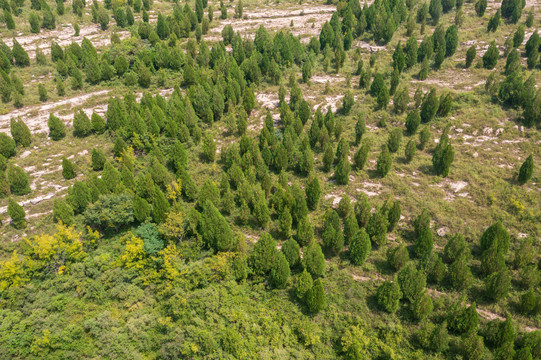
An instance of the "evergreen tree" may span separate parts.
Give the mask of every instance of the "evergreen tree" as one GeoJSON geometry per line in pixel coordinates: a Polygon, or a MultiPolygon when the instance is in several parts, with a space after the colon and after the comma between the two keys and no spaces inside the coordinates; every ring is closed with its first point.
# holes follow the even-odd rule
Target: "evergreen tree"
{"type": "Polygon", "coordinates": [[[344,243],[344,238],[340,224],[340,219],[338,213],[333,209],[329,209],[325,216],[324,226],[324,230],[322,236],[323,243],[326,249],[334,253],[334,254],[338,254],[343,249],[344,243]]]}
{"type": "Polygon", "coordinates": [[[447,177],[449,173],[450,166],[454,159],[454,150],[452,146],[449,142],[449,137],[446,130],[445,129],[436,148],[433,155],[432,161],[436,174],[443,177],[447,177]]]}
{"type": "Polygon", "coordinates": [[[26,228],[27,223],[25,219],[26,214],[25,211],[21,205],[20,205],[11,198],[9,198],[9,200],[7,210],[8,215],[12,218],[13,226],[17,229],[22,229],[26,228]]]}
{"type": "Polygon", "coordinates": [[[415,109],[409,113],[408,114],[406,118],[406,123],[405,123],[408,135],[412,135],[415,134],[421,122],[421,117],[419,111],[415,109]]]}
{"type": "MultiPolygon", "coordinates": [[[[167,215],[168,211],[169,213],[170,206],[162,191],[158,188],[154,196],[152,207],[152,216],[154,223],[159,224],[165,222],[167,215]]],[[[202,219],[206,219],[204,217],[205,213],[203,213],[202,219]]],[[[231,241],[228,238],[227,241],[231,241]]]]}
{"type": "Polygon", "coordinates": [[[486,69],[492,69],[496,66],[499,56],[499,51],[496,45],[495,41],[493,41],[490,45],[488,49],[482,58],[483,62],[483,67],[486,69]]]}
{"type": "Polygon", "coordinates": [[[40,21],[39,17],[35,12],[31,12],[29,16],[29,20],[30,28],[31,33],[39,33],[40,31],[40,21]]]}
{"type": "Polygon", "coordinates": [[[484,16],[487,6],[487,0],[478,0],[475,4],[475,9],[477,16],[482,17],[484,16]]]}
{"type": "Polygon", "coordinates": [[[10,121],[10,130],[12,137],[15,142],[17,146],[26,147],[30,146],[32,140],[31,137],[31,133],[29,129],[22,119],[19,118],[16,120],[12,118],[10,121]]]}
{"type": "Polygon", "coordinates": [[[453,289],[459,291],[468,289],[472,284],[473,280],[473,276],[470,268],[468,265],[468,258],[466,254],[460,254],[453,262],[449,267],[448,275],[449,281],[453,289]]]}
{"type": "Polygon", "coordinates": [[[367,225],[366,226],[366,231],[370,237],[371,240],[377,248],[378,247],[383,246],[387,241],[387,233],[388,221],[384,213],[380,210],[381,211],[376,211],[371,215],[367,225]]]}
{"type": "Polygon", "coordinates": [[[366,259],[371,248],[370,238],[363,228],[352,238],[349,248],[349,253],[350,261],[355,265],[362,265],[366,259]]]}
{"type": "Polygon", "coordinates": [[[278,252],[276,248],[276,243],[274,239],[267,233],[263,233],[259,239],[254,246],[254,248],[249,260],[250,265],[255,274],[264,275],[271,271],[273,265],[276,259],[278,252]]]}
{"type": "Polygon", "coordinates": [[[304,269],[302,273],[299,275],[297,282],[296,293],[297,298],[301,300],[301,301],[305,301],[308,293],[313,286],[313,281],[312,277],[309,272],[305,269],[304,269]]]}
{"type": "Polygon", "coordinates": [[[427,123],[433,119],[439,107],[439,100],[436,94],[436,89],[432,88],[426,96],[422,104],[420,114],[422,123],[427,123]]]}
{"type": "Polygon", "coordinates": [[[387,146],[385,146],[382,151],[378,157],[377,162],[377,166],[376,170],[379,176],[381,177],[385,177],[389,172],[391,168],[392,164],[392,158],[390,154],[389,150],[387,146]]]}
{"type": "Polygon", "coordinates": [[[208,133],[204,136],[203,143],[203,151],[204,155],[208,162],[214,162],[216,155],[216,150],[217,146],[214,140],[212,134],[208,133]]]}
{"type": "Polygon", "coordinates": [[[481,251],[487,250],[491,248],[495,248],[499,252],[506,255],[510,245],[510,238],[509,234],[507,230],[500,221],[498,221],[486,229],[481,238],[480,243],[481,251]]]}
{"type": "Polygon", "coordinates": [[[388,262],[394,270],[399,270],[410,260],[408,251],[404,243],[400,245],[388,249],[386,256],[388,262]]]}
{"type": "Polygon", "coordinates": [[[405,58],[400,40],[397,45],[393,54],[393,68],[396,69],[400,73],[402,72],[406,64],[405,62],[405,58]]]}
{"type": "Polygon", "coordinates": [[[443,11],[441,0],[431,0],[430,2],[429,9],[429,13],[435,25],[436,24],[437,24],[442,14],[442,9],[443,11]]]}
{"type": "Polygon", "coordinates": [[[7,177],[9,185],[10,190],[12,194],[21,196],[30,193],[30,189],[28,177],[24,170],[16,165],[10,164],[7,169],[7,177]]]}
{"type": "Polygon", "coordinates": [[[104,181],[105,185],[109,192],[114,192],[117,186],[120,182],[120,173],[109,161],[105,161],[104,168],[101,179],[104,181]]]}
{"type": "Polygon", "coordinates": [[[326,269],[326,265],[324,256],[320,246],[318,243],[313,242],[309,247],[305,250],[303,260],[304,266],[310,274],[314,277],[320,277],[325,275],[326,269]]]}
{"type": "Polygon", "coordinates": [[[501,13],[499,8],[497,11],[490,19],[487,26],[487,31],[490,32],[496,32],[501,20],[501,13]]]}
{"type": "Polygon", "coordinates": [[[314,231],[312,226],[309,221],[308,217],[303,217],[305,218],[302,218],[297,227],[297,233],[296,238],[299,244],[304,247],[307,246],[311,245],[312,241],[314,237],[314,231]]]}
{"type": "Polygon", "coordinates": [[[53,202],[53,221],[67,225],[72,225],[75,221],[74,216],[74,212],[70,205],[69,205],[65,199],[55,198],[53,202]]]}
{"type": "Polygon", "coordinates": [[[272,265],[270,273],[270,281],[272,285],[276,288],[284,288],[286,285],[290,275],[290,267],[285,255],[281,252],[277,252],[275,260],[272,265]]]}
{"type": "Polygon", "coordinates": [[[427,318],[431,314],[433,310],[433,306],[432,299],[430,295],[425,288],[422,292],[415,300],[411,305],[412,312],[414,317],[417,321],[421,321],[427,318]]]}
{"type": "Polygon", "coordinates": [[[6,25],[7,29],[12,30],[16,29],[15,28],[15,23],[12,16],[10,9],[9,11],[9,6],[7,6],[7,10],[5,7],[3,14],[3,18],[6,25]]]}
{"type": "Polygon", "coordinates": [[[354,155],[354,159],[353,159],[355,167],[355,168],[359,170],[363,170],[368,158],[368,155],[370,151],[370,146],[371,148],[370,142],[365,140],[361,146],[358,150],[354,155]]]}
{"type": "Polygon", "coordinates": [[[306,296],[306,302],[310,313],[315,314],[323,310],[326,306],[326,295],[320,277],[314,281],[314,285],[308,292],[306,296]]]}
{"type": "Polygon", "coordinates": [[[145,221],[150,216],[151,212],[151,205],[144,199],[138,196],[135,196],[133,202],[134,215],[136,220],[141,223],[145,221]]]}
{"type": "Polygon", "coordinates": [[[446,49],[445,56],[448,57],[454,55],[458,46],[458,29],[457,25],[451,25],[447,30],[445,36],[446,49]]]}
{"type": "Polygon", "coordinates": [[[91,157],[92,167],[94,171],[99,171],[103,170],[104,165],[106,161],[106,158],[104,153],[103,150],[94,148],[92,151],[91,157]]]}
{"type": "Polygon", "coordinates": [[[74,213],[83,213],[86,209],[88,205],[92,202],[92,197],[91,190],[85,182],[75,181],[66,199],[68,202],[74,213]]]}
{"type": "MultiPolygon", "coordinates": [[[[216,252],[225,251],[230,251],[235,247],[234,235],[228,223],[211,202],[207,202],[204,206],[204,209],[201,216],[201,231],[205,244],[216,252]]],[[[262,236],[261,240],[266,236],[262,236]]],[[[268,267],[267,271],[271,269],[268,267]]],[[[272,240],[273,244],[274,240],[272,240]]],[[[255,254],[255,247],[254,252],[255,254]]]]}
{"type": "Polygon", "coordinates": [[[91,121],[90,120],[86,114],[81,110],[80,110],[74,114],[73,122],[74,134],[77,137],[85,137],[89,135],[92,129],[91,121]]]}
{"type": "Polygon", "coordinates": [[[511,22],[511,23],[516,24],[520,19],[522,14],[522,10],[524,6],[522,0],[503,0],[501,4],[501,12],[503,17],[511,22]]]}
{"type": "Polygon", "coordinates": [[[318,178],[314,173],[310,178],[307,185],[305,190],[306,194],[306,199],[307,205],[310,210],[316,210],[318,206],[320,197],[322,192],[318,178]]]}
{"type": "Polygon", "coordinates": [[[402,137],[402,130],[398,128],[396,128],[392,130],[390,134],[387,142],[387,146],[390,152],[395,153],[397,152],[400,146],[401,141],[402,137]]]}
{"type": "Polygon", "coordinates": [[[422,293],[426,286],[426,276],[421,270],[417,270],[413,264],[414,263],[410,263],[404,267],[398,274],[397,280],[404,298],[406,298],[412,304],[422,293]]]}
{"type": "Polygon", "coordinates": [[[471,67],[472,64],[474,59],[476,58],[476,47],[477,46],[473,45],[467,50],[466,55],[465,67],[467,68],[471,67]]]}
{"type": "Polygon", "coordinates": [[[533,156],[531,153],[521,166],[520,169],[518,177],[518,183],[522,185],[526,183],[532,176],[534,168],[533,156]]]}
{"type": "Polygon", "coordinates": [[[13,46],[12,50],[13,56],[15,63],[18,67],[25,67],[30,65],[30,61],[28,53],[24,50],[24,49],[14,38],[13,42],[13,46]]]}
{"type": "Polygon", "coordinates": [[[300,251],[300,247],[298,243],[291,236],[282,246],[281,252],[283,253],[290,267],[293,268],[299,265],[301,260],[300,251]]]}
{"type": "Polygon", "coordinates": [[[74,170],[74,166],[72,162],[68,159],[66,157],[62,157],[62,173],[63,177],[67,180],[73,179],[76,175],[74,170]]]}
{"type": "Polygon", "coordinates": [[[508,272],[505,268],[504,270],[494,273],[487,278],[485,282],[485,289],[487,297],[493,301],[497,302],[507,296],[511,284],[511,280],[508,272]]]}
{"type": "Polygon", "coordinates": [[[66,127],[65,125],[59,118],[55,116],[51,113],[48,120],[49,136],[50,136],[52,140],[56,141],[60,140],[64,138],[66,133],[66,127]]]}
{"type": "Polygon", "coordinates": [[[426,227],[421,230],[421,232],[416,240],[416,244],[415,251],[417,256],[421,258],[428,255],[432,251],[433,247],[433,236],[430,228],[426,227]]]}
{"type": "Polygon", "coordinates": [[[378,287],[377,292],[377,301],[379,306],[384,310],[389,313],[395,313],[398,309],[400,304],[400,300],[402,297],[402,293],[398,284],[397,281],[386,281],[378,287]]]}
{"type": "Polygon", "coordinates": [[[347,157],[341,157],[337,164],[335,168],[335,177],[337,184],[342,185],[347,185],[349,182],[349,174],[351,170],[351,166],[349,161],[347,157]]]}

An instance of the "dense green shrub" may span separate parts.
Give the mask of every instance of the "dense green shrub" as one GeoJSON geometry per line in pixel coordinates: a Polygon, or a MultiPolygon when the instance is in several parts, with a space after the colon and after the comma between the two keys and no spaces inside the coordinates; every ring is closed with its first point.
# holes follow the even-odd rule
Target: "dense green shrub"
{"type": "Polygon", "coordinates": [[[235,245],[234,236],[232,231],[226,219],[223,217],[212,203],[207,201],[204,207],[201,218],[201,231],[203,239],[207,246],[216,252],[223,251],[229,251],[233,249],[235,245]]]}
{"type": "Polygon", "coordinates": [[[326,306],[326,294],[324,289],[320,277],[314,281],[313,286],[306,295],[306,303],[308,307],[310,313],[315,314],[323,310],[326,306]]]}
{"type": "Polygon", "coordinates": [[[72,208],[65,199],[55,198],[53,202],[53,220],[56,222],[60,222],[67,225],[72,225],[75,220],[74,216],[74,212],[72,208]]]}
{"type": "Polygon", "coordinates": [[[355,234],[350,242],[349,251],[349,257],[351,262],[355,265],[362,265],[366,259],[371,249],[370,238],[363,228],[355,234]]]}
{"type": "Polygon", "coordinates": [[[98,201],[88,206],[84,213],[84,222],[91,227],[105,231],[117,231],[121,228],[130,224],[134,221],[133,203],[132,196],[125,194],[112,194],[108,195],[101,195],[98,200],[98,201]]]}
{"type": "Polygon", "coordinates": [[[270,281],[273,286],[277,288],[284,288],[286,285],[290,275],[290,267],[285,255],[281,252],[278,252],[271,268],[270,275],[270,281]]]}
{"type": "Polygon", "coordinates": [[[10,131],[14,141],[17,145],[22,147],[26,147],[30,146],[32,140],[31,137],[31,133],[29,129],[22,119],[16,119],[18,120],[12,119],[10,121],[10,131]]]}
{"type": "Polygon", "coordinates": [[[426,286],[426,277],[424,273],[420,270],[416,269],[414,264],[411,262],[407,265],[398,273],[397,280],[404,298],[408,300],[411,303],[415,302],[416,298],[421,295],[426,286]]]}
{"type": "Polygon", "coordinates": [[[379,156],[378,155],[376,170],[377,172],[380,177],[385,177],[389,172],[391,168],[392,164],[392,159],[391,155],[387,146],[385,146],[382,150],[379,156]]]}
{"type": "Polygon", "coordinates": [[[386,254],[389,265],[395,270],[400,270],[409,260],[409,254],[405,244],[402,244],[388,249],[386,254]]]}
{"type": "Polygon", "coordinates": [[[319,244],[315,242],[311,242],[313,243],[306,249],[304,253],[303,262],[304,266],[313,277],[320,277],[325,275],[326,270],[326,266],[325,259],[323,253],[319,244]]]}

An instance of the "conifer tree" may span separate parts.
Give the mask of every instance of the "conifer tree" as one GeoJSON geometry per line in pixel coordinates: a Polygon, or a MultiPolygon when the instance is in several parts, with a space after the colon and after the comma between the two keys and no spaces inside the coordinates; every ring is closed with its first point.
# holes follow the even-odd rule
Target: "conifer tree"
{"type": "Polygon", "coordinates": [[[395,313],[398,309],[400,304],[400,300],[402,297],[402,293],[398,284],[397,281],[386,281],[378,287],[376,296],[378,304],[382,309],[389,313],[395,313]]]}
{"type": "Polygon", "coordinates": [[[104,181],[105,185],[109,192],[114,192],[117,186],[120,182],[120,173],[109,161],[105,161],[104,167],[101,180],[102,179],[104,181]]]}
{"type": "Polygon", "coordinates": [[[388,221],[384,213],[380,210],[373,213],[370,217],[366,226],[366,231],[370,237],[371,240],[376,247],[379,247],[383,245],[387,242],[387,233],[388,221]]]}
{"type": "Polygon", "coordinates": [[[138,196],[135,196],[133,202],[134,215],[136,220],[141,223],[143,222],[150,216],[151,212],[151,205],[144,199],[138,196]]]}
{"type": "Polygon", "coordinates": [[[264,275],[268,273],[272,268],[274,262],[275,262],[278,252],[276,248],[276,243],[274,239],[267,233],[263,233],[259,239],[254,246],[253,251],[249,259],[250,266],[255,273],[259,275],[264,275]]]}
{"type": "Polygon", "coordinates": [[[312,226],[309,221],[308,217],[303,217],[305,218],[302,218],[297,227],[297,231],[296,238],[298,243],[302,246],[308,246],[311,244],[314,237],[314,231],[312,226]]]}
{"type": "Polygon", "coordinates": [[[53,220],[58,223],[60,222],[68,226],[73,224],[75,220],[74,217],[74,212],[72,208],[65,199],[55,198],[53,202],[53,220]]]}
{"type": "Polygon", "coordinates": [[[74,134],[77,137],[85,137],[89,135],[92,129],[91,122],[87,115],[81,110],[78,111],[78,112],[74,114],[73,122],[74,134]]]}
{"type": "Polygon", "coordinates": [[[215,160],[216,154],[216,150],[217,146],[215,142],[211,133],[207,132],[208,133],[204,136],[203,143],[203,152],[205,157],[208,162],[214,162],[215,160]]]}
{"type": "Polygon", "coordinates": [[[106,161],[106,158],[104,153],[103,150],[99,149],[100,148],[96,148],[92,150],[91,158],[92,166],[92,167],[94,171],[99,171],[103,170],[104,165],[106,161]]]}
{"type": "Polygon", "coordinates": [[[400,245],[388,249],[386,256],[388,262],[394,270],[399,270],[410,260],[408,251],[404,243],[400,245]]]}
{"type": "Polygon", "coordinates": [[[471,67],[472,64],[474,59],[476,58],[476,47],[477,46],[473,45],[467,50],[466,54],[465,67],[467,68],[471,67]]]}
{"type": "MultiPolygon", "coordinates": [[[[203,240],[207,246],[216,252],[233,250],[235,243],[234,235],[228,223],[211,202],[207,202],[204,206],[204,209],[201,215],[201,229],[203,240]]],[[[271,269],[268,267],[267,271],[271,269]]]]}
{"type": "Polygon", "coordinates": [[[73,179],[76,176],[73,163],[68,159],[66,157],[62,157],[62,173],[63,177],[67,180],[73,179]]]}
{"type": "Polygon", "coordinates": [[[533,156],[531,153],[521,166],[519,171],[518,180],[519,184],[522,185],[526,183],[532,176],[534,168],[533,156]]]}
{"type": "Polygon", "coordinates": [[[351,240],[349,248],[349,257],[351,262],[355,265],[362,265],[366,259],[371,249],[370,237],[369,236],[364,229],[361,229],[351,240]]]}
{"type": "Polygon", "coordinates": [[[436,94],[436,89],[432,88],[426,96],[422,104],[420,114],[422,123],[427,123],[433,119],[439,107],[439,100],[436,94]]]}
{"type": "Polygon", "coordinates": [[[412,312],[414,317],[417,321],[421,321],[428,317],[432,313],[433,309],[433,305],[431,296],[425,288],[422,292],[415,300],[411,305],[412,312]]]}
{"type": "Polygon", "coordinates": [[[497,302],[507,296],[511,283],[511,279],[507,270],[505,269],[498,272],[494,273],[487,278],[485,282],[485,289],[487,297],[493,301],[497,302]]]}
{"type": "Polygon", "coordinates": [[[15,201],[11,198],[9,198],[8,206],[7,211],[8,215],[12,218],[13,226],[17,229],[25,229],[27,224],[25,218],[26,214],[25,211],[21,205],[20,205],[15,201]]]}
{"type": "Polygon", "coordinates": [[[496,44],[494,40],[490,45],[488,49],[482,58],[483,62],[483,67],[486,69],[493,69],[496,65],[499,58],[499,51],[496,45],[496,44]]]}
{"type": "Polygon", "coordinates": [[[454,159],[454,150],[452,146],[449,141],[449,137],[445,129],[436,148],[433,155],[432,161],[436,174],[443,177],[448,177],[450,167],[454,159]]]}
{"type": "Polygon", "coordinates": [[[16,165],[10,164],[7,169],[7,177],[9,185],[10,190],[12,194],[21,196],[30,193],[30,189],[28,177],[24,170],[16,165]]]}
{"type": "Polygon", "coordinates": [[[309,310],[311,314],[316,314],[322,310],[326,307],[326,294],[324,289],[320,277],[314,281],[314,285],[308,292],[306,298],[306,302],[309,310]]]}
{"type": "Polygon", "coordinates": [[[376,171],[380,177],[384,177],[387,175],[391,168],[392,164],[392,158],[390,154],[389,150],[387,146],[385,146],[378,157],[377,162],[377,167],[376,171]]]}
{"type": "Polygon", "coordinates": [[[338,254],[343,248],[344,244],[344,238],[340,224],[340,219],[338,213],[333,209],[329,209],[325,216],[324,226],[324,230],[322,236],[323,243],[326,249],[333,252],[334,254],[338,254]]]}
{"type": "Polygon", "coordinates": [[[272,285],[276,288],[284,288],[286,285],[290,275],[290,267],[285,255],[281,252],[277,252],[275,260],[271,268],[270,275],[270,281],[272,285]]]}
{"type": "Polygon", "coordinates": [[[290,267],[293,268],[299,265],[301,260],[300,253],[300,247],[296,240],[290,237],[283,245],[281,250],[285,257],[290,267]]]}
{"type": "Polygon", "coordinates": [[[442,5],[441,0],[432,0],[430,1],[429,10],[429,14],[430,14],[434,24],[437,24],[442,14],[442,5]]]}
{"type": "Polygon", "coordinates": [[[326,266],[325,259],[323,253],[319,244],[315,242],[311,242],[313,243],[305,250],[303,260],[304,266],[310,274],[314,277],[320,277],[325,275],[326,270],[326,266]]]}
{"type": "Polygon", "coordinates": [[[64,138],[66,133],[66,127],[65,125],[59,118],[55,116],[51,113],[48,120],[49,136],[50,136],[52,140],[56,141],[60,140],[64,138]]]}
{"type": "Polygon", "coordinates": [[[166,220],[170,207],[169,203],[160,189],[157,189],[153,200],[152,209],[152,215],[153,221],[157,224],[163,223],[166,220]]]}
{"type": "Polygon", "coordinates": [[[296,291],[296,295],[298,299],[304,302],[306,300],[306,296],[310,290],[313,286],[313,281],[312,277],[309,272],[305,268],[301,274],[299,276],[297,282],[296,291]]]}
{"type": "Polygon", "coordinates": [[[12,118],[10,121],[10,130],[12,137],[15,142],[17,146],[26,147],[30,146],[32,140],[31,137],[31,133],[27,125],[23,121],[23,120],[19,118],[16,120],[12,118]]]}
{"type": "Polygon", "coordinates": [[[91,190],[85,182],[75,181],[69,192],[69,193],[66,199],[73,210],[73,212],[79,214],[85,211],[87,206],[92,202],[92,197],[91,190]]]}

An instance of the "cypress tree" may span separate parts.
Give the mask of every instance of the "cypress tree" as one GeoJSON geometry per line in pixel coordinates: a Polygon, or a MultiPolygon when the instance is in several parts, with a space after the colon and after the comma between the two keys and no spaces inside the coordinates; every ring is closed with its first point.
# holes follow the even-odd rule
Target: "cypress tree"
{"type": "Polygon", "coordinates": [[[379,247],[383,245],[387,242],[387,233],[388,221],[384,213],[380,210],[373,213],[370,217],[366,226],[366,230],[375,246],[379,247]]]}
{"type": "Polygon", "coordinates": [[[434,24],[437,24],[442,14],[442,5],[441,0],[432,0],[430,1],[429,10],[429,14],[430,14],[434,24]]]}
{"type": "Polygon", "coordinates": [[[49,136],[50,136],[52,140],[56,141],[60,140],[64,138],[66,133],[66,127],[64,123],[57,117],[55,116],[51,113],[48,120],[49,136]]]}
{"type": "Polygon", "coordinates": [[[421,116],[421,121],[424,123],[431,121],[434,117],[439,107],[439,100],[436,94],[436,89],[432,88],[426,96],[422,104],[420,116],[421,116]]]}
{"type": "Polygon", "coordinates": [[[133,202],[134,215],[136,220],[141,223],[143,222],[150,216],[151,212],[151,205],[144,199],[138,196],[135,196],[133,202]]]}
{"type": "Polygon", "coordinates": [[[507,230],[500,221],[498,221],[486,229],[481,238],[480,243],[481,251],[487,250],[491,248],[495,248],[499,252],[506,254],[509,248],[510,244],[510,238],[509,234],[507,230]]]}
{"type": "Polygon", "coordinates": [[[487,297],[493,301],[497,302],[507,296],[511,283],[511,279],[506,268],[504,270],[494,273],[486,279],[485,284],[485,289],[487,297]]]}
{"type": "Polygon", "coordinates": [[[308,217],[303,217],[305,218],[302,218],[297,227],[297,231],[296,238],[298,243],[303,247],[311,245],[312,241],[314,237],[314,231],[312,226],[309,221],[308,217]]]}
{"type": "Polygon", "coordinates": [[[85,137],[89,135],[92,129],[91,121],[90,120],[86,114],[81,110],[78,111],[78,112],[74,114],[73,122],[74,134],[77,137],[85,137]]]}
{"type": "Polygon", "coordinates": [[[499,8],[497,11],[490,19],[487,26],[487,31],[490,32],[496,32],[496,31],[499,26],[499,25],[501,18],[501,12],[499,8]]]}
{"type": "Polygon", "coordinates": [[[69,193],[66,199],[72,209],[74,213],[83,213],[88,205],[92,202],[92,197],[91,190],[85,182],[75,181],[69,192],[69,193]]]}
{"type": "Polygon", "coordinates": [[[526,183],[532,176],[534,168],[533,156],[531,153],[521,166],[519,171],[518,180],[519,184],[522,185],[526,183]]]}
{"type": "Polygon", "coordinates": [[[351,262],[355,265],[362,265],[365,261],[371,249],[370,237],[363,228],[352,238],[349,248],[349,257],[351,262]]]}
{"type": "Polygon", "coordinates": [[[466,54],[465,67],[467,68],[471,67],[472,64],[474,59],[476,58],[476,47],[477,46],[473,45],[467,50],[466,54]]]}
{"type": "Polygon", "coordinates": [[[475,9],[477,16],[482,17],[484,16],[487,6],[487,0],[478,0],[475,4],[475,9]]]}
{"type": "Polygon", "coordinates": [[[267,233],[263,233],[259,239],[254,246],[254,248],[249,260],[250,265],[254,273],[261,275],[265,275],[271,270],[274,263],[278,254],[276,247],[276,243],[274,239],[267,233]]]}
{"type": "Polygon", "coordinates": [[[298,243],[291,236],[282,246],[281,251],[284,255],[290,267],[293,268],[300,264],[301,259],[300,254],[300,247],[298,243]]]}
{"type": "Polygon", "coordinates": [[[95,171],[99,171],[103,170],[104,165],[106,161],[106,158],[104,153],[103,150],[94,148],[92,151],[91,158],[92,165],[92,169],[95,171]]]}
{"type": "Polygon", "coordinates": [[[402,137],[402,130],[398,128],[394,128],[389,135],[389,137],[387,142],[387,146],[390,152],[395,153],[397,152],[400,146],[401,141],[402,137]]]}
{"type": "Polygon", "coordinates": [[[347,157],[342,157],[338,162],[338,163],[335,168],[335,175],[336,183],[340,185],[347,185],[349,182],[349,174],[351,170],[351,166],[349,161],[347,157]]]}
{"type": "Polygon", "coordinates": [[[494,40],[490,45],[488,49],[482,58],[483,62],[483,67],[486,69],[493,69],[496,65],[499,58],[499,51],[496,45],[496,44],[494,40]]]}
{"type": "Polygon", "coordinates": [[[15,142],[17,146],[26,147],[30,146],[31,142],[31,133],[27,125],[23,121],[23,120],[19,118],[16,120],[12,118],[10,121],[10,130],[12,137],[15,142]]]}
{"type": "Polygon", "coordinates": [[[378,304],[382,309],[389,313],[395,313],[398,309],[400,304],[400,300],[402,297],[402,293],[398,284],[397,281],[389,282],[391,281],[386,281],[378,287],[376,296],[378,304]]]}
{"type": "Polygon", "coordinates": [[[326,265],[324,256],[320,246],[318,243],[313,242],[306,250],[303,258],[304,266],[313,277],[320,277],[325,275],[326,269],[326,265]]]}
{"type": "Polygon", "coordinates": [[[11,198],[9,198],[8,206],[7,211],[8,214],[11,218],[13,222],[13,226],[17,229],[22,229],[26,228],[27,223],[25,219],[26,214],[25,211],[21,205],[20,205],[11,198]]]}
{"type": "Polygon", "coordinates": [[[314,281],[313,287],[308,291],[306,300],[309,311],[314,314],[318,313],[326,307],[326,295],[320,277],[314,281]]]}
{"type": "Polygon", "coordinates": [[[394,270],[399,270],[410,260],[408,251],[405,244],[401,244],[401,245],[393,247],[388,249],[386,256],[388,262],[394,270]]]}
{"type": "Polygon", "coordinates": [[[73,179],[76,176],[73,163],[68,159],[66,157],[62,157],[62,173],[63,177],[67,180],[73,179]]]}
{"type": "Polygon", "coordinates": [[[216,150],[217,146],[214,140],[212,135],[208,131],[207,133],[204,137],[203,142],[203,152],[205,157],[208,162],[214,162],[215,160],[216,154],[216,150]]]}
{"type": "Polygon", "coordinates": [[[153,199],[152,210],[152,214],[153,220],[157,225],[165,221],[167,217],[167,213],[169,212],[170,205],[162,191],[158,188],[153,199]]]}
{"type": "Polygon", "coordinates": [[[53,221],[67,225],[71,225],[75,222],[74,213],[73,209],[65,199],[55,198],[53,202],[53,221]]]}
{"type": "Polygon", "coordinates": [[[285,255],[281,251],[276,254],[275,260],[272,265],[270,273],[270,281],[272,285],[276,288],[284,288],[286,285],[290,275],[290,267],[285,255]]]}
{"type": "Polygon", "coordinates": [[[102,178],[101,178],[104,182],[109,192],[114,192],[117,186],[120,182],[120,172],[108,161],[106,161],[104,165],[104,169],[102,174],[102,178]]]}
{"type": "Polygon", "coordinates": [[[7,176],[10,189],[11,193],[15,195],[25,195],[30,193],[30,189],[28,177],[24,170],[16,165],[10,164],[7,169],[7,176]]]}
{"type": "Polygon", "coordinates": [[[451,25],[447,30],[445,35],[445,39],[446,49],[445,56],[448,57],[454,55],[458,46],[458,29],[457,25],[451,25]]]}
{"type": "Polygon", "coordinates": [[[390,154],[389,150],[387,146],[385,146],[378,157],[377,162],[377,166],[376,170],[378,175],[383,178],[384,177],[388,174],[391,168],[392,164],[392,158],[390,154]]]}
{"type": "Polygon", "coordinates": [[[235,243],[234,235],[228,223],[211,202],[207,202],[204,206],[204,209],[201,216],[201,229],[203,240],[207,246],[216,252],[233,250],[235,243]]]}
{"type": "Polygon", "coordinates": [[[421,258],[428,255],[432,251],[433,247],[433,236],[429,227],[425,227],[418,236],[416,240],[416,244],[415,251],[417,256],[421,258]]]}
{"type": "Polygon", "coordinates": [[[393,54],[393,68],[398,70],[400,74],[403,70],[405,66],[406,62],[402,47],[400,40],[397,45],[393,54]]]}
{"type": "Polygon", "coordinates": [[[415,300],[411,305],[412,312],[414,317],[417,321],[421,321],[428,317],[432,313],[433,309],[433,305],[432,300],[430,295],[425,288],[422,292],[415,300]]]}
{"type": "Polygon", "coordinates": [[[305,269],[304,269],[302,273],[299,276],[297,281],[296,294],[297,298],[301,300],[302,301],[306,301],[306,297],[308,293],[313,286],[313,281],[312,277],[309,272],[305,269]]]}

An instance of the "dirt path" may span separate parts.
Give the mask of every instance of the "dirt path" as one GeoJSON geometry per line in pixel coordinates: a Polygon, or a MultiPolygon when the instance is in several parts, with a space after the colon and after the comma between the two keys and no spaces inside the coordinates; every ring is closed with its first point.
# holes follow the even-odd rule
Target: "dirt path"
{"type": "MultiPolygon", "coordinates": [[[[38,34],[23,36],[17,36],[17,40],[28,53],[30,58],[35,58],[36,45],[46,54],[50,54],[50,45],[53,40],[60,46],[65,47],[73,42],[80,44],[85,37],[91,41],[94,47],[98,48],[110,45],[110,38],[113,30],[101,31],[99,25],[81,25],[79,36],[75,37],[72,24],[65,24],[54,30],[46,31],[42,31],[38,34]]],[[[121,40],[129,37],[131,32],[124,30],[122,31],[116,31],[121,40]]],[[[4,38],[3,40],[8,46],[13,47],[13,42],[12,38],[4,38]]]]}
{"type": "MultiPolygon", "coordinates": [[[[39,105],[31,106],[16,110],[0,116],[0,131],[2,132],[9,133],[9,127],[10,119],[20,117],[26,124],[32,133],[47,132],[48,130],[47,123],[50,113],[54,112],[58,107],[67,106],[72,109],[85,103],[89,99],[96,96],[103,96],[109,93],[112,90],[101,90],[53,102],[49,102],[39,105]]],[[[60,117],[65,120],[66,116],[60,117]]],[[[104,114],[104,109],[100,109],[104,114]]],[[[71,116],[69,120],[71,121],[71,116]]]]}
{"type": "Polygon", "coordinates": [[[211,41],[217,41],[222,39],[221,32],[226,25],[231,25],[235,32],[240,32],[244,37],[251,38],[255,37],[255,32],[261,24],[268,30],[277,30],[287,28],[293,35],[304,37],[300,41],[307,42],[310,36],[318,36],[324,23],[330,19],[336,7],[332,5],[324,5],[304,4],[291,9],[275,9],[271,7],[265,8],[260,8],[256,11],[245,11],[245,18],[241,19],[236,19],[232,17],[224,20],[217,19],[217,26],[211,28],[205,39],[211,41]],[[290,25],[293,21],[293,26],[290,25]]]}

